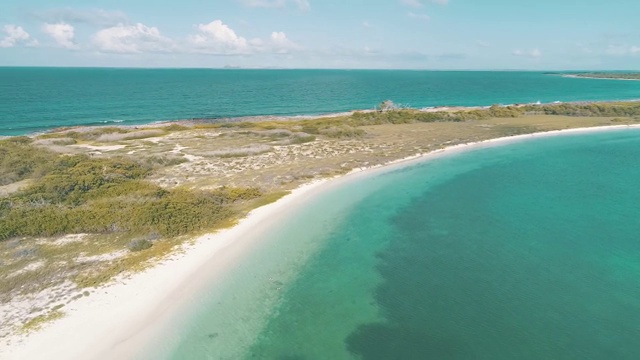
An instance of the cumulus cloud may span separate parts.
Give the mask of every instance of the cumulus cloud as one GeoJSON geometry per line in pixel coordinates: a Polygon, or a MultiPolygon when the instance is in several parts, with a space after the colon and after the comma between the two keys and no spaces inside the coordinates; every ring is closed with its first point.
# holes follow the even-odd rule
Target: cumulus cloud
{"type": "Polygon", "coordinates": [[[75,28],[71,25],[67,23],[62,22],[53,24],[45,23],[43,26],[43,31],[53,39],[59,45],[64,48],[71,49],[78,48],[74,41],[75,33],[75,28]]]}
{"type": "Polygon", "coordinates": [[[287,53],[291,50],[299,48],[299,46],[287,38],[286,34],[283,32],[274,32],[271,34],[269,46],[271,48],[266,50],[278,53],[287,53]]]}
{"type": "Polygon", "coordinates": [[[293,4],[297,6],[301,11],[308,11],[310,8],[310,4],[308,0],[240,0],[245,6],[255,8],[285,8],[289,4],[293,4]]]}
{"type": "Polygon", "coordinates": [[[127,25],[121,24],[98,31],[92,38],[92,42],[100,52],[118,53],[125,54],[133,54],[147,52],[169,52],[175,49],[175,45],[172,40],[162,35],[157,27],[150,27],[140,23],[133,25],[127,25]]]}
{"type": "Polygon", "coordinates": [[[243,37],[237,35],[234,30],[220,20],[215,20],[207,24],[200,24],[196,26],[198,33],[191,35],[188,39],[190,44],[197,50],[201,52],[216,54],[242,54],[250,52],[249,42],[243,37]]]}
{"type": "Polygon", "coordinates": [[[53,9],[34,13],[33,16],[41,21],[51,23],[60,23],[85,24],[98,27],[109,27],[129,22],[127,15],[120,11],[109,11],[102,9],[81,9],[64,8],[60,9],[53,9]]]}
{"type": "Polygon", "coordinates": [[[21,26],[11,24],[3,26],[3,30],[6,35],[0,42],[0,48],[8,48],[13,47],[20,44],[25,44],[31,46],[37,45],[37,40],[33,39],[21,26]]]}
{"type": "Polygon", "coordinates": [[[197,33],[193,34],[188,37],[188,42],[195,52],[219,55],[236,55],[268,52],[275,53],[287,53],[294,49],[299,48],[297,44],[290,40],[284,32],[273,32],[268,40],[256,39],[249,40],[239,35],[232,29],[220,20],[215,20],[207,24],[200,24],[196,26],[197,33]]]}
{"type": "Polygon", "coordinates": [[[542,52],[538,49],[534,49],[526,51],[524,50],[517,49],[512,52],[512,55],[521,57],[538,58],[542,57],[542,52]]]}

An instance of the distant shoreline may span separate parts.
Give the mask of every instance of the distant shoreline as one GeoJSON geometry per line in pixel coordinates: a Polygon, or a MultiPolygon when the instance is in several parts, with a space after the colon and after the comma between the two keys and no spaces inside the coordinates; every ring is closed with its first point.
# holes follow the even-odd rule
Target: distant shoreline
{"type": "MultiPolygon", "coordinates": [[[[93,129],[106,128],[135,129],[150,129],[173,125],[193,125],[205,123],[231,123],[254,122],[281,121],[289,121],[310,120],[346,116],[350,116],[357,112],[368,113],[378,111],[374,109],[362,109],[342,112],[338,112],[314,115],[288,115],[290,116],[268,115],[216,118],[201,118],[170,120],[162,120],[141,124],[106,123],[102,125],[81,125],[75,126],[54,128],[47,130],[35,132],[23,135],[16,135],[8,136],[0,135],[0,140],[11,137],[20,136],[36,137],[45,134],[56,133],[66,131],[85,131],[93,129]]],[[[582,105],[593,104],[630,103],[640,102],[640,98],[636,99],[624,100],[581,101],[540,103],[506,104],[498,104],[503,107],[540,106],[546,106],[564,104],[582,105]]],[[[402,108],[404,109],[424,112],[428,113],[445,112],[470,111],[488,109],[494,105],[472,106],[449,106],[444,105],[439,106],[416,108],[402,108]]],[[[569,75],[562,75],[564,77],[585,78],[583,77],[569,75]]]]}
{"type": "Polygon", "coordinates": [[[609,80],[630,81],[640,81],[640,78],[625,78],[607,77],[603,76],[601,77],[585,75],[584,76],[577,74],[565,74],[561,77],[570,78],[588,79],[601,80],[609,80]]]}
{"type": "Polygon", "coordinates": [[[508,144],[536,138],[628,129],[639,129],[640,125],[616,125],[546,131],[522,135],[509,136],[451,146],[442,149],[403,158],[378,166],[357,168],[345,175],[325,179],[305,184],[275,203],[256,209],[232,228],[200,237],[191,245],[154,267],[125,279],[120,279],[92,294],[67,305],[65,309],[66,316],[27,337],[16,335],[1,341],[0,358],[39,359],[44,353],[53,358],[90,358],[95,359],[136,358],[142,355],[156,355],[171,348],[171,341],[167,339],[184,323],[189,303],[214,281],[216,275],[237,265],[234,261],[250,251],[265,229],[285,219],[287,215],[304,206],[312,196],[319,196],[347,181],[358,181],[365,177],[378,175],[435,159],[441,156],[476,150],[488,146],[508,144]]]}

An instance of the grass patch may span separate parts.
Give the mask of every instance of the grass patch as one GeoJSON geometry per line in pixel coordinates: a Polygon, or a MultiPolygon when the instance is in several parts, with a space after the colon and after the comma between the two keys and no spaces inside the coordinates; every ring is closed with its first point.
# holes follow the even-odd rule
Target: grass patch
{"type": "Polygon", "coordinates": [[[250,208],[253,209],[257,208],[273,203],[290,194],[292,191],[275,191],[277,192],[272,192],[265,195],[249,203],[250,208]]]}
{"type": "Polygon", "coordinates": [[[46,314],[40,315],[33,318],[24,323],[19,331],[23,333],[28,333],[39,330],[46,324],[53,321],[61,318],[64,316],[64,312],[63,312],[58,309],[50,311],[46,314]]]}
{"type": "Polygon", "coordinates": [[[143,130],[131,132],[123,133],[108,133],[98,136],[94,141],[101,142],[114,142],[126,140],[142,139],[154,137],[162,136],[166,134],[163,130],[155,129],[151,129],[147,130],[143,130]]]}
{"type": "Polygon", "coordinates": [[[271,146],[259,144],[258,145],[254,145],[232,149],[219,150],[208,153],[210,154],[208,155],[224,158],[244,157],[258,155],[266,153],[272,150],[271,146]]]}
{"type": "Polygon", "coordinates": [[[163,130],[167,132],[175,132],[189,130],[192,128],[183,125],[177,124],[176,125],[175,123],[170,125],[162,127],[163,130]]]}

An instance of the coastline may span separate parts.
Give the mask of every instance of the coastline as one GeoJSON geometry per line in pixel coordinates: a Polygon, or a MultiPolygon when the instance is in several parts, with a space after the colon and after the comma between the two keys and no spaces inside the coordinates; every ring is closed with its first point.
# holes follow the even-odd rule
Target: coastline
{"type": "Polygon", "coordinates": [[[0,358],[37,359],[45,352],[49,357],[70,359],[77,358],[135,358],[149,353],[147,349],[153,340],[165,333],[171,325],[178,322],[187,302],[219,272],[232,270],[237,259],[250,248],[250,244],[260,241],[260,234],[265,228],[278,221],[297,208],[304,206],[309,197],[323,193],[346,181],[356,181],[362,177],[377,175],[434,159],[438,157],[489,146],[507,144],[533,138],[604,131],[640,128],[640,125],[617,125],[559,130],[504,137],[446,147],[442,149],[389,162],[383,165],[354,169],[346,175],[307,183],[296,189],[289,195],[274,203],[254,210],[234,227],[198,238],[182,252],[173,255],[156,266],[145,271],[116,281],[106,287],[100,288],[90,296],[78,300],[65,307],[66,316],[44,327],[41,331],[23,337],[22,342],[18,342],[20,336],[9,337],[10,345],[0,347],[0,358]],[[206,266],[207,272],[200,271],[206,266]]]}
{"type": "MultiPolygon", "coordinates": [[[[89,131],[102,128],[115,128],[129,130],[135,130],[154,129],[172,125],[193,126],[201,124],[237,123],[248,122],[293,121],[322,119],[346,116],[350,116],[356,113],[369,113],[376,112],[376,109],[356,109],[354,110],[315,114],[281,115],[263,115],[228,117],[214,118],[201,118],[162,120],[132,124],[126,124],[119,120],[104,122],[100,124],[92,124],[52,128],[19,135],[0,135],[0,140],[19,136],[36,137],[41,135],[67,131],[89,131]]],[[[566,102],[559,101],[511,104],[498,104],[503,107],[542,106],[550,106],[562,104],[576,105],[597,104],[628,103],[640,102],[640,98],[635,99],[570,101],[566,102]]],[[[427,113],[442,112],[473,111],[492,108],[488,105],[461,106],[453,105],[442,105],[423,107],[408,107],[403,109],[427,113]]],[[[560,75],[563,77],[602,80],[621,80],[636,81],[636,79],[614,79],[590,78],[572,75],[560,75]]]]}
{"type": "Polygon", "coordinates": [[[615,78],[598,77],[582,76],[570,74],[564,74],[566,75],[561,75],[562,77],[569,78],[585,79],[602,80],[609,80],[628,81],[640,81],[640,79],[635,79],[615,78]]]}

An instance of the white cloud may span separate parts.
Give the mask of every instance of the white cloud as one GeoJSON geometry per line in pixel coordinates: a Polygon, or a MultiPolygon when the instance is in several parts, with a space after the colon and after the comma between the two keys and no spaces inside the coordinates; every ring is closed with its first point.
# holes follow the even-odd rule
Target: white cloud
{"type": "Polygon", "coordinates": [[[0,48],[8,48],[13,47],[19,44],[25,44],[31,46],[35,46],[38,42],[34,39],[20,26],[10,24],[4,26],[3,30],[6,35],[0,42],[0,48]]]}
{"type": "Polygon", "coordinates": [[[287,53],[291,50],[299,48],[299,46],[287,38],[286,34],[283,32],[274,32],[271,34],[269,48],[266,49],[266,51],[281,53],[287,53]]]}
{"type": "Polygon", "coordinates": [[[53,24],[45,23],[43,26],[43,31],[55,40],[56,43],[61,46],[68,49],[73,49],[78,48],[74,41],[75,34],[75,30],[73,26],[69,24],[62,22],[53,24]]]}
{"type": "Polygon", "coordinates": [[[204,53],[221,54],[244,54],[250,52],[250,46],[248,41],[243,37],[237,35],[234,30],[225,24],[220,20],[215,20],[208,24],[200,24],[196,26],[198,32],[188,38],[189,43],[197,50],[204,53]]]}
{"type": "Polygon", "coordinates": [[[413,19],[415,19],[423,21],[429,21],[430,19],[430,17],[428,15],[424,14],[419,14],[411,12],[409,12],[408,11],[407,16],[413,19]]]}
{"type": "Polygon", "coordinates": [[[92,41],[99,51],[104,52],[131,54],[147,52],[169,52],[176,49],[175,44],[171,39],[164,37],[156,27],[149,27],[140,23],[133,25],[127,25],[121,24],[108,28],[99,31],[93,36],[92,41]]]}
{"type": "Polygon", "coordinates": [[[512,55],[521,57],[538,58],[542,57],[542,52],[538,49],[534,49],[527,51],[517,49],[512,52],[512,55]]]}
{"type": "Polygon", "coordinates": [[[304,11],[308,11],[310,8],[310,4],[308,0],[240,0],[245,6],[255,8],[285,8],[289,3],[293,3],[297,6],[299,10],[304,11]]]}
{"type": "Polygon", "coordinates": [[[287,53],[300,47],[288,38],[284,32],[272,32],[270,36],[266,41],[258,38],[249,40],[239,35],[232,29],[220,20],[215,20],[208,24],[200,24],[196,26],[197,33],[189,36],[188,41],[192,51],[208,54],[221,55],[244,55],[258,53],[276,53],[280,54],[287,53]]]}

